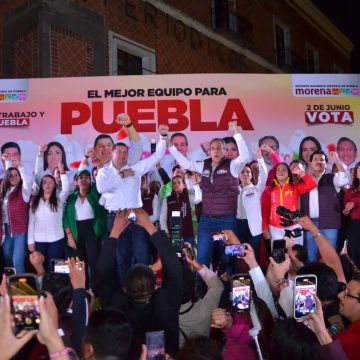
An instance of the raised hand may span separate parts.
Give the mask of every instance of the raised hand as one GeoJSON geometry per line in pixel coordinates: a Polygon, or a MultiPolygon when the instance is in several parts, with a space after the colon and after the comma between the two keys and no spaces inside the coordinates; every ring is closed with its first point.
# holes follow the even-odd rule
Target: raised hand
{"type": "Polygon", "coordinates": [[[124,126],[127,125],[129,125],[131,122],[131,120],[127,113],[120,113],[122,114],[118,114],[115,120],[116,123],[124,126]]]}

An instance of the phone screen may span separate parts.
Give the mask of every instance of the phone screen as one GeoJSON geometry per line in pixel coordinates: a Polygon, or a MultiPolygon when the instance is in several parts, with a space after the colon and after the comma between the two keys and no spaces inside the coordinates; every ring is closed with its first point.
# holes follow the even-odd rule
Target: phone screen
{"type": "Polygon", "coordinates": [[[37,284],[37,278],[33,275],[25,274],[21,276],[11,276],[9,279],[9,288],[15,324],[18,331],[25,329],[38,329],[40,321],[39,304],[39,294],[37,284]]]}
{"type": "Polygon", "coordinates": [[[227,236],[224,233],[220,232],[216,232],[211,234],[213,241],[224,241],[228,240],[227,236]]]}
{"type": "Polygon", "coordinates": [[[226,245],[225,248],[225,254],[231,256],[235,256],[244,257],[245,255],[244,251],[245,249],[245,245],[226,245]]]}
{"type": "Polygon", "coordinates": [[[315,275],[303,275],[295,277],[294,300],[294,318],[297,319],[307,318],[307,314],[315,312],[316,308],[316,303],[315,299],[317,284],[317,279],[315,275]]]}
{"type": "Polygon", "coordinates": [[[233,311],[237,312],[246,311],[250,309],[251,294],[251,277],[247,274],[242,275],[234,275],[232,278],[232,305],[233,311]]]}
{"type": "Polygon", "coordinates": [[[272,256],[276,263],[283,263],[281,262],[285,261],[285,249],[286,241],[282,239],[280,240],[274,240],[273,243],[273,247],[272,256]]]}
{"type": "Polygon", "coordinates": [[[70,272],[67,260],[63,259],[52,259],[51,262],[52,273],[65,274],[69,274],[70,272]]]}
{"type": "Polygon", "coordinates": [[[164,331],[155,331],[153,332],[147,332],[146,335],[147,356],[147,360],[161,360],[165,359],[165,338],[164,331]]]}

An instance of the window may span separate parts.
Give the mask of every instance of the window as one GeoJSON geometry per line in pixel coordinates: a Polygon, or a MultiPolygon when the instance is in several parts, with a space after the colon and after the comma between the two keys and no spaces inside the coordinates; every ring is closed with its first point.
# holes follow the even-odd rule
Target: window
{"type": "Polygon", "coordinates": [[[306,44],[306,59],[307,71],[310,73],[318,73],[319,71],[319,55],[318,50],[311,45],[310,44],[306,44]]]}
{"type": "Polygon", "coordinates": [[[276,64],[280,67],[291,65],[290,39],[289,28],[277,20],[275,18],[274,26],[275,48],[275,56],[276,64]]]}
{"type": "Polygon", "coordinates": [[[213,28],[215,29],[230,30],[236,33],[238,29],[237,27],[236,0],[212,0],[211,4],[212,8],[212,14],[213,28]]]}
{"type": "Polygon", "coordinates": [[[128,75],[151,74],[156,74],[156,56],[154,50],[144,46],[129,39],[109,31],[109,75],[128,75]]]}

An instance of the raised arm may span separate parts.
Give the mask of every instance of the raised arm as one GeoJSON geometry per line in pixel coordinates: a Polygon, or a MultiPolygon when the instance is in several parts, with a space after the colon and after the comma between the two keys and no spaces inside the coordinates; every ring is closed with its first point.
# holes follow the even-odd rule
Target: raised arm
{"type": "Polygon", "coordinates": [[[323,262],[334,270],[337,276],[339,282],[346,282],[340,259],[336,251],[331,244],[327,239],[319,230],[314,224],[308,216],[304,216],[299,219],[299,224],[306,230],[310,231],[312,235],[316,242],[321,257],[323,262]]]}
{"type": "Polygon", "coordinates": [[[229,130],[233,132],[233,136],[237,144],[237,145],[239,152],[239,156],[231,161],[230,165],[230,169],[231,173],[234,177],[238,177],[239,172],[240,172],[250,157],[250,155],[244,139],[243,139],[236,121],[230,121],[229,124],[229,130]]]}

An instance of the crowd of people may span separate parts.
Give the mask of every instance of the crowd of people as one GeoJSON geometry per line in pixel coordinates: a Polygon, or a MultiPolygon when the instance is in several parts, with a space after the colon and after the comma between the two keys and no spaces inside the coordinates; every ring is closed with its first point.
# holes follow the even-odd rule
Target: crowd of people
{"type": "Polygon", "coordinates": [[[96,137],[93,148],[84,150],[85,156],[74,173],[68,169],[64,147],[58,141],[40,145],[34,170],[25,168],[21,161],[21,149],[14,140],[1,145],[1,159],[5,169],[0,188],[0,264],[2,279],[0,290],[0,359],[148,359],[154,351],[157,358],[190,359],[356,359],[360,327],[360,164],[357,160],[357,146],[350,138],[340,137],[336,149],[325,151],[317,139],[309,135],[301,141],[297,158],[288,164],[280,160],[278,139],[271,135],[263,136],[251,155],[235,120],[229,123],[229,137],[214,138],[190,156],[188,152],[188,139],[184,133],[170,134],[168,126],[159,125],[159,141],[149,157],[142,158],[141,139],[128,115],[122,114],[115,120],[125,128],[131,147],[122,142],[115,143],[110,135],[101,134],[96,137]],[[14,302],[9,284],[10,274],[34,273],[40,290],[36,307],[40,317],[39,329],[32,330],[13,322],[14,302]],[[305,295],[294,297],[294,287],[298,275],[311,275],[317,278],[316,296],[309,301],[305,295]],[[145,346],[149,333],[160,331],[164,333],[164,344],[155,350],[145,346]],[[233,278],[237,273],[249,279],[250,288],[239,289],[231,301],[233,278]],[[280,243],[284,245],[281,256],[271,256],[280,243]],[[300,322],[293,319],[305,311],[306,315],[300,322]],[[56,269],[56,260],[61,260],[61,271],[56,269]],[[170,155],[163,161],[167,149],[170,155]],[[64,275],[64,263],[69,272],[64,275]],[[224,250],[231,245],[231,253],[224,250]],[[240,253],[235,251],[242,244],[240,253]]]}

